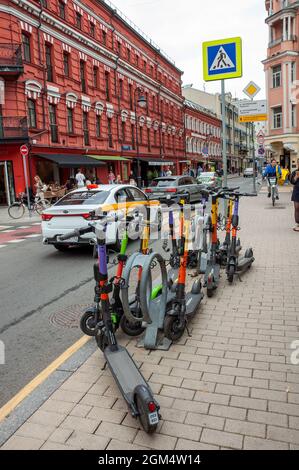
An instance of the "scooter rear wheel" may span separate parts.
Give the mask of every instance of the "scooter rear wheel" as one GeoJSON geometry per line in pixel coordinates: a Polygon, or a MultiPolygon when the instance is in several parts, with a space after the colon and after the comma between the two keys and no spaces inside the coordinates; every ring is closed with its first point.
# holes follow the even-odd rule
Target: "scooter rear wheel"
{"type": "Polygon", "coordinates": [[[214,289],[212,288],[207,288],[207,297],[211,298],[212,297],[214,293],[214,289]]]}
{"type": "Polygon", "coordinates": [[[139,419],[142,426],[145,432],[151,434],[155,432],[157,428],[157,424],[151,424],[149,420],[149,412],[147,404],[140,394],[137,391],[135,398],[136,402],[136,406],[138,410],[139,414],[139,419]]]}
{"type": "Polygon", "coordinates": [[[133,336],[138,336],[143,333],[144,329],[141,322],[139,323],[133,323],[128,320],[125,315],[122,315],[120,322],[121,330],[122,328],[123,332],[129,336],[135,337],[133,336]]]}
{"type": "Polygon", "coordinates": [[[182,336],[185,330],[185,324],[183,328],[178,328],[179,322],[179,320],[177,316],[171,315],[166,315],[164,321],[164,333],[165,337],[172,341],[176,341],[180,339],[182,336]]]}
{"type": "Polygon", "coordinates": [[[96,326],[95,312],[86,311],[82,316],[80,320],[80,327],[83,333],[89,336],[95,336],[96,332],[95,328],[96,326]]]}
{"type": "Polygon", "coordinates": [[[233,283],[235,271],[235,268],[232,264],[231,267],[230,265],[227,273],[227,277],[228,281],[230,284],[233,283]]]}

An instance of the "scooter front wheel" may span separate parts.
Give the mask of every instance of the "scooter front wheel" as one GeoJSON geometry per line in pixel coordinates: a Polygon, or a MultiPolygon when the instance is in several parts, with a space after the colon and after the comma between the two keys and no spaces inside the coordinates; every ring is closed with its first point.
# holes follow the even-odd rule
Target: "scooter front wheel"
{"type": "Polygon", "coordinates": [[[143,333],[144,329],[141,322],[139,322],[133,323],[128,320],[124,314],[121,318],[120,323],[121,328],[125,334],[132,337],[137,336],[138,336],[143,333]]]}
{"type": "Polygon", "coordinates": [[[165,337],[172,341],[178,341],[182,336],[185,330],[185,323],[184,326],[180,326],[180,321],[178,317],[173,315],[166,315],[164,321],[164,333],[165,337]]]}
{"type": "Polygon", "coordinates": [[[95,336],[96,332],[95,327],[96,327],[96,323],[95,312],[91,311],[86,311],[82,316],[80,320],[80,327],[83,333],[89,336],[95,336]]]}
{"type": "Polygon", "coordinates": [[[159,417],[158,410],[153,400],[150,396],[147,390],[143,386],[143,389],[139,391],[136,391],[135,398],[136,407],[138,411],[138,416],[141,424],[143,428],[146,433],[151,434],[155,432],[159,421],[159,417]]]}

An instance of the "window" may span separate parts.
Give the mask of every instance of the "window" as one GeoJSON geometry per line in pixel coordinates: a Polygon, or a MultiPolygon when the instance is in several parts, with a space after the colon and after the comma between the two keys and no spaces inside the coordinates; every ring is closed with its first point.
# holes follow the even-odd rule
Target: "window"
{"type": "Polygon", "coordinates": [[[292,115],[292,126],[293,128],[296,127],[296,105],[294,104],[292,104],[291,117],[292,115]]]}
{"type": "Polygon", "coordinates": [[[83,126],[84,144],[85,146],[89,145],[89,137],[88,120],[88,114],[87,112],[83,112],[83,122],[82,120],[83,126]]]}
{"type": "Polygon", "coordinates": [[[121,42],[119,41],[117,41],[117,46],[118,54],[120,57],[121,53],[121,42]]]}
{"type": "Polygon", "coordinates": [[[156,147],[157,143],[157,130],[154,130],[154,144],[156,147]]]}
{"type": "Polygon", "coordinates": [[[143,127],[140,126],[139,128],[140,142],[141,146],[143,143],[143,127]]]}
{"type": "Polygon", "coordinates": [[[105,74],[105,87],[106,99],[109,103],[110,99],[110,85],[109,80],[110,82],[109,72],[106,71],[105,74]]]}
{"type": "Polygon", "coordinates": [[[100,115],[96,115],[96,137],[99,138],[101,137],[101,117],[100,115]]]}
{"type": "Polygon", "coordinates": [[[81,60],[80,63],[80,73],[81,89],[83,93],[86,93],[87,91],[85,76],[85,62],[81,60]]]}
{"type": "Polygon", "coordinates": [[[59,0],[58,4],[59,16],[60,18],[65,20],[65,5],[64,1],[60,0],[59,0]]]}
{"type": "Polygon", "coordinates": [[[28,126],[31,128],[35,128],[37,127],[36,114],[36,105],[34,100],[30,99],[29,98],[27,102],[28,112],[28,126]]]}
{"type": "Polygon", "coordinates": [[[30,40],[30,36],[27,36],[29,35],[23,33],[22,36],[23,55],[24,61],[29,62],[31,62],[31,55],[30,40]]]}
{"type": "Polygon", "coordinates": [[[282,108],[280,105],[279,107],[273,108],[272,113],[273,111],[273,128],[276,129],[281,128],[282,126],[282,108]]]}
{"type": "Polygon", "coordinates": [[[134,124],[131,124],[131,135],[132,149],[135,150],[135,128],[134,124]]]}
{"type": "Polygon", "coordinates": [[[121,78],[119,81],[119,98],[123,98],[123,81],[121,78]]]}
{"type": "Polygon", "coordinates": [[[154,68],[151,64],[150,71],[152,77],[154,74],[154,68]]]}
{"type": "Polygon", "coordinates": [[[92,22],[90,22],[90,35],[93,37],[95,37],[95,24],[92,22]]]}
{"type": "Polygon", "coordinates": [[[147,63],[146,61],[145,61],[143,61],[143,68],[146,73],[147,63]]]}
{"type": "Polygon", "coordinates": [[[273,88],[276,88],[281,86],[281,65],[278,65],[272,68],[272,82],[273,88]]]}
{"type": "Polygon", "coordinates": [[[67,108],[67,128],[68,134],[72,134],[74,133],[73,122],[73,109],[71,108],[67,108]]]}
{"type": "Polygon", "coordinates": [[[130,110],[133,110],[133,93],[132,84],[129,84],[129,98],[130,106],[130,110]]]}
{"type": "Polygon", "coordinates": [[[70,66],[69,61],[70,57],[68,53],[66,52],[64,52],[63,55],[63,65],[64,73],[65,77],[69,77],[70,75],[70,66]]]}
{"type": "Polygon", "coordinates": [[[292,62],[291,65],[291,80],[293,83],[296,79],[296,62],[292,62]]]}
{"type": "Polygon", "coordinates": [[[76,12],[76,15],[75,19],[76,23],[76,27],[81,30],[82,28],[82,15],[78,12],[76,12]]]}
{"type": "Polygon", "coordinates": [[[139,56],[140,55],[136,54],[136,66],[139,67],[139,56]]]}
{"type": "Polygon", "coordinates": [[[143,201],[147,200],[146,196],[140,191],[136,188],[128,188],[127,190],[129,194],[129,199],[132,201],[143,201]]]}
{"type": "Polygon", "coordinates": [[[40,3],[43,8],[47,8],[47,0],[40,0],[40,3]]]}
{"type": "Polygon", "coordinates": [[[151,148],[150,135],[150,130],[148,127],[147,132],[147,140],[148,152],[151,152],[151,148]]]}
{"type": "Polygon", "coordinates": [[[90,191],[83,190],[80,192],[72,192],[68,194],[61,199],[56,204],[60,206],[69,205],[96,205],[101,204],[105,202],[110,193],[109,191],[90,191]]]}
{"type": "Polygon", "coordinates": [[[106,45],[107,41],[107,35],[106,31],[102,30],[102,40],[104,45],[106,45]]]}
{"type": "Polygon", "coordinates": [[[52,57],[52,49],[51,45],[47,44],[45,46],[46,64],[47,81],[52,82],[53,82],[53,76],[52,57]]]}
{"type": "Polygon", "coordinates": [[[131,53],[130,48],[127,48],[127,60],[130,61],[131,59],[131,53]]]}
{"type": "Polygon", "coordinates": [[[50,104],[49,107],[49,114],[50,126],[51,140],[53,143],[57,143],[58,141],[58,129],[56,115],[56,106],[52,104],[50,104]]]}
{"type": "Polygon", "coordinates": [[[93,69],[93,84],[95,88],[98,88],[98,67],[94,66],[93,69]]]}
{"type": "Polygon", "coordinates": [[[124,143],[126,139],[126,124],[123,120],[122,122],[122,142],[124,143]]]}
{"type": "Polygon", "coordinates": [[[113,147],[112,130],[112,125],[111,120],[112,119],[108,118],[108,143],[109,147],[113,147]]]}

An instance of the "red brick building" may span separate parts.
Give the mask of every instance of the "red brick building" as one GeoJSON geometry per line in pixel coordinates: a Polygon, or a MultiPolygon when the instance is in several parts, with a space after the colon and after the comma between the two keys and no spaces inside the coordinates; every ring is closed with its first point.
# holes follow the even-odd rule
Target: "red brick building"
{"type": "Polygon", "coordinates": [[[101,0],[2,0],[0,8],[0,170],[0,204],[5,203],[17,193],[24,190],[24,173],[18,147],[23,143],[28,143],[30,149],[29,168],[31,179],[37,172],[47,183],[53,180],[62,183],[80,167],[90,176],[97,176],[101,181],[106,182],[109,169],[126,181],[131,168],[137,176],[139,158],[142,180],[146,181],[149,161],[156,163],[158,168],[163,164],[174,164],[176,173],[184,154],[184,129],[183,100],[181,90],[181,72],[173,62],[120,13],[101,0]],[[138,106],[140,95],[146,103],[145,109],[138,106]]]}
{"type": "Polygon", "coordinates": [[[186,161],[195,169],[197,169],[199,165],[204,169],[219,169],[222,161],[221,136],[222,121],[218,119],[215,113],[189,100],[185,100],[184,112],[185,114],[185,131],[186,153],[186,161]]]}

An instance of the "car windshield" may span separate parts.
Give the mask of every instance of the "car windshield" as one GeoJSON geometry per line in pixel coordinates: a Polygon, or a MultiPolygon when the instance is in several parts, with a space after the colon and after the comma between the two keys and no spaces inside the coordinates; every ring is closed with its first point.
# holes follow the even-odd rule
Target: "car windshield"
{"type": "Polygon", "coordinates": [[[155,187],[165,187],[174,186],[176,181],[175,179],[164,179],[162,180],[154,180],[152,181],[150,186],[155,187]]]}
{"type": "Polygon", "coordinates": [[[95,191],[81,190],[83,191],[69,193],[56,203],[55,206],[76,205],[95,205],[104,203],[109,195],[109,191],[95,191]]]}
{"type": "Polygon", "coordinates": [[[214,172],[204,172],[200,174],[200,177],[213,177],[215,175],[214,172]]]}

